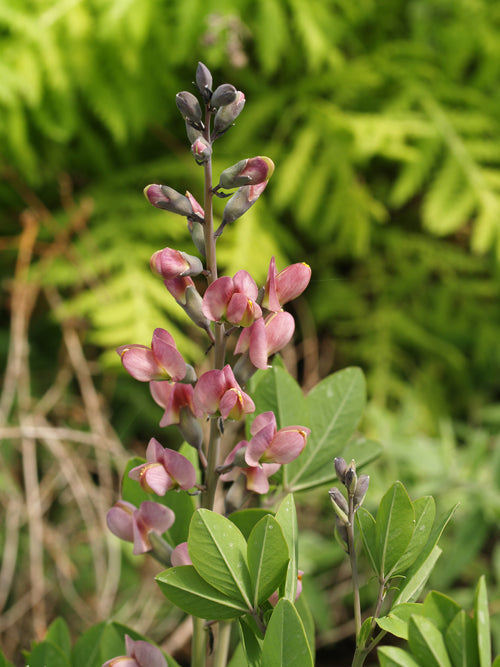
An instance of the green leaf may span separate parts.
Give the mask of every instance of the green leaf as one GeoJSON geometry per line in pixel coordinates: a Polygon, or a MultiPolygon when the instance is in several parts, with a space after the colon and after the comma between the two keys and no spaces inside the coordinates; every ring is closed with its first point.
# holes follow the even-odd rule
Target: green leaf
{"type": "Polygon", "coordinates": [[[360,507],[356,512],[356,519],[364,547],[373,569],[376,574],[379,570],[379,564],[376,543],[376,523],[374,518],[369,511],[362,507],[360,507]]]}
{"type": "Polygon", "coordinates": [[[365,648],[367,642],[371,634],[371,629],[373,618],[374,617],[370,616],[365,619],[362,624],[358,635],[356,639],[356,647],[361,649],[365,648]]]}
{"type": "Polygon", "coordinates": [[[416,562],[405,575],[404,583],[399,593],[394,601],[394,605],[413,601],[417,599],[429,577],[434,567],[442,552],[439,546],[435,546],[433,550],[422,563],[419,558],[416,562]]]}
{"type": "Polygon", "coordinates": [[[479,667],[479,658],[476,629],[473,621],[462,608],[455,617],[445,632],[445,642],[453,667],[479,667]]]}
{"type": "Polygon", "coordinates": [[[456,616],[461,610],[460,605],[448,596],[438,591],[431,591],[426,597],[423,603],[422,608],[421,615],[431,619],[438,629],[444,634],[447,628],[456,616]]]}
{"type": "Polygon", "coordinates": [[[408,628],[409,635],[408,640],[409,647],[419,663],[428,667],[452,667],[450,660],[447,653],[443,636],[430,619],[424,617],[419,615],[412,615],[409,621],[408,628]]]}
{"type": "Polygon", "coordinates": [[[474,620],[476,627],[479,655],[479,661],[480,667],[489,667],[491,662],[491,648],[490,625],[490,620],[485,576],[483,574],[480,578],[476,588],[474,600],[474,620]]]}
{"type": "Polygon", "coordinates": [[[60,617],[52,622],[47,631],[45,640],[61,649],[62,652],[69,657],[71,654],[71,639],[69,629],[64,619],[60,617]]]}
{"type": "Polygon", "coordinates": [[[415,527],[410,542],[403,555],[398,561],[393,571],[393,575],[402,573],[410,567],[424,547],[428,540],[435,518],[435,504],[434,500],[430,495],[413,501],[413,506],[415,514],[415,527]]]}
{"type": "Polygon", "coordinates": [[[252,587],[246,559],[247,544],[241,532],[229,519],[215,512],[205,509],[199,509],[193,515],[190,525],[188,541],[188,547],[190,558],[199,575],[218,590],[231,598],[242,601],[248,609],[252,609],[252,587]]]}
{"type": "Polygon", "coordinates": [[[347,461],[354,459],[356,463],[356,468],[358,469],[379,457],[382,451],[382,445],[377,441],[366,439],[365,437],[355,435],[345,446],[340,453],[340,456],[347,461]]]}
{"type": "Polygon", "coordinates": [[[252,531],[248,540],[247,558],[249,570],[253,588],[253,608],[257,609],[258,605],[268,599],[272,593],[278,589],[285,577],[289,559],[288,546],[280,525],[273,516],[268,515],[259,522],[252,531]]]}
{"type": "Polygon", "coordinates": [[[415,526],[415,516],[413,506],[404,487],[400,482],[396,482],[382,498],[377,513],[375,531],[375,536],[378,570],[379,575],[386,580],[391,576],[398,561],[404,553],[410,542],[415,526]]]}
{"type": "Polygon", "coordinates": [[[9,661],[7,661],[0,648],[0,667],[14,667],[14,665],[9,661]]]}
{"type": "Polygon", "coordinates": [[[44,641],[39,644],[33,649],[29,655],[28,663],[30,667],[46,667],[50,664],[50,667],[71,667],[69,657],[65,655],[64,651],[50,642],[44,641]]]}
{"type": "Polygon", "coordinates": [[[261,636],[257,636],[254,630],[247,621],[245,617],[239,618],[239,626],[241,641],[243,645],[248,667],[260,667],[262,655],[262,646],[263,640],[261,636]]]}
{"type": "Polygon", "coordinates": [[[392,608],[390,612],[386,616],[378,618],[376,622],[379,627],[389,633],[406,640],[408,639],[408,621],[412,614],[421,613],[422,607],[422,603],[403,603],[392,608]]]}
{"type": "Polygon", "coordinates": [[[253,419],[257,414],[271,410],[275,415],[278,429],[291,425],[308,425],[301,423],[306,420],[306,412],[305,399],[301,388],[291,375],[283,368],[278,365],[274,365],[269,369],[258,373],[258,377],[254,379],[255,388],[250,391],[256,407],[255,413],[246,420],[247,436],[253,419]]]}
{"type": "Polygon", "coordinates": [[[267,628],[263,644],[262,657],[262,667],[313,667],[313,661],[304,627],[300,618],[293,604],[285,598],[281,598],[273,612],[267,628]]]}
{"type": "Polygon", "coordinates": [[[364,375],[359,368],[346,368],[324,379],[312,389],[306,398],[306,403],[308,410],[311,432],[306,447],[299,457],[288,465],[288,487],[290,491],[304,490],[316,486],[334,478],[335,474],[333,461],[340,453],[355,430],[361,418],[365,405],[365,396],[366,392],[364,375]]]}
{"type": "Polygon", "coordinates": [[[272,515],[272,511],[261,508],[251,508],[231,513],[228,517],[238,528],[241,532],[246,540],[247,540],[254,526],[265,516],[272,515]]]}
{"type": "Polygon", "coordinates": [[[300,595],[298,599],[293,603],[302,621],[308,641],[310,650],[313,657],[313,661],[314,663],[315,649],[315,629],[314,620],[305,595],[300,595]]]}
{"type": "Polygon", "coordinates": [[[108,655],[102,655],[101,648],[101,641],[107,624],[103,622],[92,627],[79,637],[73,648],[72,655],[72,663],[73,667],[99,667],[107,660],[120,654],[120,651],[123,651],[123,646],[117,653],[108,655]]]}
{"type": "Polygon", "coordinates": [[[410,653],[398,647],[388,646],[390,647],[383,647],[379,648],[377,653],[379,661],[381,667],[422,667],[421,663],[417,662],[410,653]]]}
{"type": "Polygon", "coordinates": [[[171,568],[157,575],[156,580],[163,594],[171,601],[187,613],[200,618],[211,620],[225,620],[237,618],[249,610],[239,599],[233,599],[227,596],[206,582],[198,573],[192,565],[171,568]]]}
{"type": "Polygon", "coordinates": [[[288,546],[289,560],[284,595],[288,599],[293,603],[295,600],[297,589],[298,567],[298,530],[297,515],[293,495],[289,494],[282,501],[275,517],[282,530],[288,546]]]}

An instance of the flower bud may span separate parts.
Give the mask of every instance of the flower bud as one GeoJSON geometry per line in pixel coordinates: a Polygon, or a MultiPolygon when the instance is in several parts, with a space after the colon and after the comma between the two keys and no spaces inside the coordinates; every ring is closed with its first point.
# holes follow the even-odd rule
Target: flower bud
{"type": "Polygon", "coordinates": [[[336,536],[341,547],[348,553],[348,537],[347,526],[336,514],[335,519],[335,530],[336,536]]]}
{"type": "Polygon", "coordinates": [[[240,187],[227,203],[224,209],[222,222],[215,234],[216,237],[220,236],[226,224],[233,222],[244,214],[257,200],[267,185],[267,181],[262,182],[257,185],[252,185],[240,187]]]}
{"type": "Polygon", "coordinates": [[[215,108],[226,106],[231,103],[235,101],[238,92],[234,86],[226,83],[219,86],[214,91],[210,100],[210,107],[215,108]]]}
{"type": "Polygon", "coordinates": [[[245,97],[243,92],[237,91],[235,100],[231,103],[225,106],[220,107],[215,115],[214,124],[213,139],[216,139],[226,132],[241,112],[245,103],[245,97]]]}
{"type": "Polygon", "coordinates": [[[187,91],[182,91],[176,95],[176,105],[179,110],[185,119],[190,122],[196,127],[202,128],[203,126],[201,122],[202,116],[202,111],[198,99],[191,93],[187,91]]]}
{"type": "Polygon", "coordinates": [[[196,74],[196,84],[205,104],[209,104],[212,94],[212,76],[208,68],[201,62],[199,62],[197,67],[196,74]]]}
{"type": "Polygon", "coordinates": [[[165,248],[154,253],[150,261],[151,268],[154,273],[165,280],[180,277],[199,275],[203,270],[203,266],[200,259],[184,252],[169,248],[165,248]]]}
{"type": "Polygon", "coordinates": [[[348,514],[348,505],[347,501],[344,496],[336,487],[332,487],[329,491],[329,495],[333,505],[335,511],[337,515],[345,525],[349,525],[348,514]]]}
{"type": "Polygon", "coordinates": [[[146,186],[144,193],[149,202],[156,207],[165,210],[185,216],[189,216],[193,214],[193,208],[188,198],[167,186],[154,184],[146,186]]]}
{"type": "Polygon", "coordinates": [[[363,474],[359,476],[358,480],[354,494],[354,508],[357,509],[362,504],[368,489],[370,479],[368,475],[363,474]]]}
{"type": "Polygon", "coordinates": [[[222,172],[219,181],[219,187],[227,189],[248,185],[255,185],[263,182],[269,179],[274,170],[274,162],[268,157],[259,156],[253,158],[242,160],[222,172]]]}
{"type": "Polygon", "coordinates": [[[343,483],[345,483],[345,477],[347,469],[347,464],[345,460],[341,457],[337,457],[334,461],[336,474],[338,479],[343,483]]]}
{"type": "Polygon", "coordinates": [[[187,218],[189,231],[193,242],[195,246],[202,256],[206,257],[205,239],[203,226],[204,220],[204,210],[190,192],[186,190],[186,196],[191,204],[194,213],[187,218]]]}
{"type": "Polygon", "coordinates": [[[185,125],[186,129],[186,133],[189,140],[190,144],[193,144],[198,138],[203,137],[203,132],[200,130],[194,127],[193,126],[189,121],[186,121],[185,125]]]}
{"type": "Polygon", "coordinates": [[[353,459],[347,468],[345,475],[345,479],[344,483],[349,493],[350,494],[354,494],[357,485],[358,479],[356,472],[355,466],[355,462],[353,459]]]}
{"type": "Polygon", "coordinates": [[[201,134],[191,146],[191,151],[196,161],[199,165],[206,163],[210,159],[212,152],[212,148],[210,142],[205,139],[201,134]]]}

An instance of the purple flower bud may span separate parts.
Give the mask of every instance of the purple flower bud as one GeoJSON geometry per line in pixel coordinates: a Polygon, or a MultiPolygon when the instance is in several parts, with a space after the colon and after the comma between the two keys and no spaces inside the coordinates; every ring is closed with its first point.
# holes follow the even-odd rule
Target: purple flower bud
{"type": "Polygon", "coordinates": [[[346,526],[349,522],[348,517],[348,503],[343,495],[336,487],[332,487],[329,491],[329,495],[333,505],[336,514],[346,526]]]}
{"type": "Polygon", "coordinates": [[[177,107],[185,119],[195,125],[201,127],[202,111],[198,99],[191,93],[187,91],[182,91],[176,95],[176,103],[177,107]]]}
{"type": "Polygon", "coordinates": [[[235,100],[231,103],[225,106],[219,108],[215,116],[214,123],[213,140],[219,137],[227,131],[241,112],[245,104],[245,97],[243,92],[237,91],[235,100]]]}
{"type": "Polygon", "coordinates": [[[150,261],[150,265],[153,272],[158,276],[166,280],[179,277],[198,275],[203,271],[203,266],[199,258],[171,248],[165,248],[154,253],[150,261]]]}
{"type": "Polygon", "coordinates": [[[210,102],[210,107],[215,108],[226,106],[234,102],[236,98],[238,92],[234,86],[226,83],[218,86],[213,93],[210,102]]]}
{"type": "Polygon", "coordinates": [[[261,156],[242,160],[222,172],[219,181],[219,187],[229,189],[246,185],[256,185],[269,179],[274,171],[274,163],[270,158],[261,156]]]}
{"type": "Polygon", "coordinates": [[[189,140],[190,144],[193,144],[198,138],[203,137],[203,132],[199,129],[195,128],[189,121],[186,121],[185,128],[186,126],[186,133],[189,140]]]}
{"type": "Polygon", "coordinates": [[[203,63],[199,62],[197,67],[196,74],[196,84],[205,104],[209,104],[212,94],[212,76],[209,70],[203,63]]]}
{"type": "Polygon", "coordinates": [[[345,483],[345,477],[347,469],[347,464],[345,460],[341,457],[337,457],[334,461],[336,474],[338,479],[343,483],[345,483]]]}
{"type": "Polygon", "coordinates": [[[363,474],[358,477],[358,480],[354,494],[354,508],[357,509],[362,504],[368,489],[370,479],[368,475],[363,474]]]}
{"type": "Polygon", "coordinates": [[[191,146],[191,151],[194,157],[196,162],[200,165],[205,163],[211,158],[212,150],[211,143],[201,136],[196,139],[191,146]]]}

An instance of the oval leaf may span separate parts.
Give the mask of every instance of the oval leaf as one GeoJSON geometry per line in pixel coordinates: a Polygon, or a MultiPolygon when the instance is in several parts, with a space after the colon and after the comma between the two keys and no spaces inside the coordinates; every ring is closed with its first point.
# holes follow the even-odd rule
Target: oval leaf
{"type": "Polygon", "coordinates": [[[377,513],[375,531],[375,535],[378,571],[379,576],[387,580],[391,575],[397,562],[403,555],[409,544],[414,531],[415,521],[413,505],[404,487],[400,482],[396,482],[388,491],[381,500],[377,513]]]}
{"type": "Polygon", "coordinates": [[[297,590],[298,568],[298,530],[297,515],[293,495],[289,494],[281,503],[275,518],[280,525],[288,546],[289,560],[284,596],[294,603],[297,590]]]}
{"type": "Polygon", "coordinates": [[[473,620],[469,617],[463,608],[455,617],[447,629],[445,635],[445,641],[448,652],[454,667],[479,667],[479,657],[476,631],[473,620]]]}
{"type": "Polygon", "coordinates": [[[190,525],[188,541],[188,549],[191,560],[195,568],[201,577],[212,586],[231,598],[240,600],[246,604],[248,609],[252,609],[251,598],[252,587],[246,559],[247,545],[241,532],[229,519],[215,512],[205,509],[199,509],[193,515],[190,525]]]}
{"type": "Polygon", "coordinates": [[[408,630],[408,641],[410,649],[420,664],[430,667],[452,667],[446,648],[443,636],[430,619],[418,615],[414,615],[409,619],[408,630]]]}
{"type": "Polygon", "coordinates": [[[418,662],[406,651],[398,647],[380,647],[377,653],[381,667],[422,667],[422,665],[418,662]]]}
{"type": "Polygon", "coordinates": [[[253,606],[256,610],[258,605],[268,599],[272,593],[278,589],[285,577],[289,560],[288,546],[280,526],[274,518],[268,515],[261,520],[255,527],[249,537],[247,554],[249,570],[253,588],[253,606]]]}
{"type": "Polygon", "coordinates": [[[397,563],[393,571],[393,575],[402,573],[410,567],[423,549],[427,542],[435,519],[435,500],[430,496],[417,499],[413,502],[413,506],[415,515],[415,527],[410,542],[403,555],[397,563]]]}
{"type": "Polygon", "coordinates": [[[476,627],[478,642],[479,657],[480,667],[489,667],[491,660],[490,618],[489,613],[486,584],[484,575],[482,575],[479,580],[475,593],[474,604],[474,619],[476,627]]]}
{"type": "Polygon", "coordinates": [[[313,661],[306,634],[301,620],[293,604],[285,598],[281,598],[274,610],[268,625],[263,644],[262,657],[262,667],[313,667],[313,661]]]}
{"type": "Polygon", "coordinates": [[[197,617],[209,620],[225,620],[237,618],[249,610],[240,600],[228,597],[206,582],[190,564],[171,568],[159,574],[156,580],[163,594],[171,601],[187,613],[197,617]]]}

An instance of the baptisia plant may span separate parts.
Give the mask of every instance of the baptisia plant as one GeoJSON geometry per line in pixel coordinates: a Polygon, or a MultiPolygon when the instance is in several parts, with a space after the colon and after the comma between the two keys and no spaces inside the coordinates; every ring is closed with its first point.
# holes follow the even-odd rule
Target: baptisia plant
{"type": "MultiPolygon", "coordinates": [[[[169,446],[168,438],[149,439],[144,458],[134,458],[127,466],[120,499],[107,515],[108,528],[120,539],[133,543],[133,554],[149,553],[167,568],[156,577],[161,593],[193,619],[191,667],[205,667],[213,645],[212,665],[222,667],[227,664],[272,667],[311,667],[314,663],[314,627],[302,590],[302,572],[299,568],[298,526],[294,495],[331,483],[336,475],[346,488],[347,498],[336,486],[330,489],[337,539],[348,555],[352,566],[356,644],[353,665],[360,665],[388,631],[406,639],[412,632],[420,638],[432,612],[415,602],[440,553],[436,543],[453,510],[435,522],[434,500],[428,497],[411,501],[401,483],[394,484],[384,497],[375,518],[362,506],[370,479],[356,470],[377,456],[381,447],[356,433],[365,405],[365,377],[358,368],[347,368],[323,379],[306,395],[274,356],[290,342],[295,332],[295,317],[283,307],[303,293],[311,278],[311,268],[301,261],[279,269],[271,256],[267,277],[261,283],[243,268],[231,276],[219,276],[216,245],[228,224],[245,224],[240,219],[265,191],[275,166],[266,156],[246,157],[223,170],[213,185],[212,160],[215,145],[230,130],[245,106],[245,94],[225,83],[213,89],[212,74],[202,62],[196,70],[196,90],[179,92],[175,101],[184,121],[193,158],[203,172],[203,206],[187,190],[185,196],[168,185],[152,184],[144,189],[147,200],[169,216],[171,224],[184,217],[195,248],[189,252],[168,247],[153,252],[150,268],[165,284],[167,298],[173,298],[205,336],[212,367],[199,374],[184,359],[168,329],[155,328],[149,347],[141,343],[124,344],[117,350],[126,371],[137,380],[148,383],[152,398],[163,411],[159,427],[176,426],[185,442],[178,450],[169,446]],[[380,585],[376,605],[363,622],[356,554],[356,528],[380,585]],[[214,213],[214,201],[222,210],[214,213]]],[[[126,656],[103,655],[104,664],[149,667],[165,665],[161,651],[130,632],[125,641],[126,656]]],[[[450,664],[445,660],[427,663],[425,648],[419,655],[420,662],[394,653],[391,647],[379,651],[382,665],[450,664]]],[[[449,651],[455,651],[459,638],[452,627],[449,651]]],[[[485,617],[485,599],[482,593],[476,609],[485,617]]],[[[480,650],[485,651],[484,632],[478,629],[480,650]]]]}
{"type": "MultiPolygon", "coordinates": [[[[215,144],[232,126],[245,105],[245,96],[229,83],[212,90],[212,75],[201,62],[196,73],[197,96],[186,90],[177,95],[176,104],[184,120],[193,157],[204,173],[203,207],[188,190],[184,195],[168,185],[152,184],[143,190],[151,205],[185,218],[197,255],[167,246],[153,253],[150,264],[153,273],[163,280],[167,291],[207,337],[207,346],[212,348],[212,369],[198,375],[184,359],[167,329],[155,329],[150,347],[132,342],[117,349],[124,368],[135,379],[148,383],[153,400],[164,410],[159,426],[177,426],[188,447],[177,451],[152,437],[147,445],[145,460],[135,460],[128,467],[122,498],[108,513],[108,527],[117,537],[134,543],[134,554],[150,552],[169,568],[157,578],[164,594],[185,611],[210,623],[240,618],[242,632],[255,632],[257,644],[262,643],[274,609],[279,611],[281,599],[292,604],[295,622],[302,622],[294,606],[298,580],[293,498],[283,495],[281,468],[295,460],[306,447],[311,428],[277,418],[272,410],[258,411],[246,385],[258,369],[269,369],[272,357],[291,341],[295,327],[294,317],[282,308],[307,288],[311,272],[305,263],[292,264],[278,273],[274,258],[270,258],[269,275],[261,286],[245,269],[220,278],[215,246],[226,225],[237,221],[260,198],[275,168],[271,158],[263,156],[245,158],[223,170],[214,186],[212,179],[212,156],[215,144]],[[213,510],[222,506],[232,484],[238,485],[245,479],[246,494],[239,511],[228,517],[213,510]],[[258,515],[244,513],[244,504],[257,504],[251,499],[267,493],[272,488],[281,500],[282,510],[262,509],[258,515]],[[226,421],[243,422],[247,417],[249,438],[233,445],[224,438],[226,421]],[[215,224],[214,197],[224,202],[220,222],[215,224]],[[131,494],[144,499],[138,507],[127,499],[134,481],[140,487],[131,494]],[[174,499],[181,492],[190,500],[180,505],[174,499]],[[185,541],[173,539],[173,534],[187,536],[185,541]],[[244,516],[244,526],[237,525],[244,516]]],[[[207,633],[203,623],[194,621],[192,665],[205,665],[207,633]]],[[[230,625],[221,622],[215,651],[219,665],[226,663],[230,625]]],[[[130,642],[127,646],[130,663],[141,662],[131,653],[130,642]]],[[[303,631],[304,646],[311,655],[310,645],[303,631]]]]}

